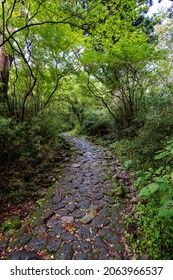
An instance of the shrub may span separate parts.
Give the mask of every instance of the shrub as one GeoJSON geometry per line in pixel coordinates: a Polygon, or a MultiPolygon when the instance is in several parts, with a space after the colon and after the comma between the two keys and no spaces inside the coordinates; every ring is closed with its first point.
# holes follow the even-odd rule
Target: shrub
{"type": "Polygon", "coordinates": [[[172,253],[173,241],[172,222],[171,218],[167,219],[160,218],[157,214],[157,204],[158,202],[155,196],[149,203],[145,204],[138,204],[137,209],[136,207],[138,226],[137,239],[131,241],[138,245],[137,246],[136,251],[137,255],[140,255],[140,252],[145,252],[150,259],[165,259],[167,260],[172,259],[173,255],[172,253]]]}
{"type": "Polygon", "coordinates": [[[157,152],[154,159],[155,161],[159,161],[158,165],[161,165],[155,170],[150,170],[150,176],[148,179],[148,184],[142,188],[139,194],[142,197],[149,199],[153,194],[157,193],[157,197],[160,198],[160,202],[158,206],[158,213],[159,217],[167,218],[172,217],[173,217],[173,174],[172,170],[173,154],[173,140],[169,140],[167,144],[163,150],[157,152]]]}
{"type": "Polygon", "coordinates": [[[94,136],[101,136],[106,135],[110,131],[112,123],[111,125],[111,123],[112,121],[110,117],[107,112],[103,109],[90,109],[89,111],[88,109],[84,116],[83,126],[82,128],[84,133],[94,136]]]}
{"type": "Polygon", "coordinates": [[[57,121],[54,121],[49,118],[42,115],[42,116],[35,118],[32,122],[18,123],[12,119],[8,118],[4,118],[0,117],[0,163],[5,166],[10,163],[17,161],[22,162],[31,162],[38,158],[44,152],[43,145],[49,144],[52,146],[58,143],[58,136],[62,128],[57,121]]]}
{"type": "Polygon", "coordinates": [[[13,121],[12,119],[8,118],[4,118],[0,117],[0,163],[5,165],[6,164],[11,161],[13,162],[14,161],[20,156],[22,148],[23,143],[22,134],[23,134],[22,130],[22,126],[13,121]]]}

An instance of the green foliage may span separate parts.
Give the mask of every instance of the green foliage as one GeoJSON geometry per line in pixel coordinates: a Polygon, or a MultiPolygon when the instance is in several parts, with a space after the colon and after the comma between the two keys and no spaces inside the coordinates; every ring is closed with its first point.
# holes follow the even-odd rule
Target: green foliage
{"type": "Polygon", "coordinates": [[[154,193],[159,189],[159,185],[155,183],[152,183],[148,185],[140,191],[139,195],[148,197],[149,196],[153,193],[154,193]]]}
{"type": "Polygon", "coordinates": [[[103,109],[96,109],[92,108],[94,109],[87,110],[84,116],[83,127],[82,125],[83,132],[87,134],[88,135],[98,136],[102,136],[106,134],[110,131],[111,127],[111,121],[109,116],[107,112],[103,109]]]}
{"type": "Polygon", "coordinates": [[[111,149],[112,150],[116,153],[117,150],[117,154],[119,157],[123,157],[121,156],[125,155],[126,152],[125,152],[127,148],[130,144],[130,141],[127,139],[123,139],[113,142],[109,145],[111,149]]]}
{"type": "Polygon", "coordinates": [[[154,157],[158,157],[160,158],[165,155],[163,160],[165,164],[169,160],[171,163],[171,159],[167,155],[172,151],[168,151],[169,147],[165,150],[160,153],[156,152],[163,148],[166,139],[169,139],[172,135],[173,128],[172,107],[172,96],[167,93],[155,93],[151,92],[153,93],[149,93],[146,99],[146,107],[142,108],[140,112],[137,117],[136,123],[142,125],[139,127],[135,124],[125,129],[115,129],[115,139],[118,140],[110,145],[111,149],[115,151],[115,153],[123,159],[123,161],[130,160],[132,161],[131,170],[140,173],[141,168],[144,177],[144,171],[152,173],[151,168],[155,168],[155,166],[159,163],[155,160],[154,162],[154,157]]]}
{"type": "Polygon", "coordinates": [[[3,233],[6,229],[8,229],[12,226],[12,222],[10,220],[6,220],[1,226],[1,228],[0,228],[3,233]]]}
{"type": "Polygon", "coordinates": [[[117,134],[117,141],[113,142],[110,146],[114,153],[119,157],[123,164],[132,171],[135,179],[135,184],[139,190],[138,203],[136,210],[136,218],[135,222],[137,223],[138,229],[136,236],[130,236],[131,248],[138,259],[142,259],[142,252],[145,252],[151,259],[172,259],[172,253],[171,249],[173,245],[172,218],[173,180],[172,170],[173,156],[173,150],[172,131],[173,127],[172,116],[172,97],[167,91],[161,92],[163,93],[148,94],[146,101],[147,106],[140,116],[143,121],[143,125],[140,129],[136,129],[135,134],[130,135],[125,129],[123,134],[117,134]],[[130,164],[125,164],[130,160],[130,164]],[[170,141],[166,141],[166,139],[171,139],[170,141]]]}
{"type": "Polygon", "coordinates": [[[172,177],[171,164],[173,160],[173,140],[169,140],[165,148],[157,152],[155,157],[155,161],[160,161],[161,167],[154,170],[156,171],[152,170],[150,181],[151,180],[154,182],[149,184],[146,187],[142,188],[139,194],[141,196],[145,196],[149,197],[154,192],[158,191],[161,206],[159,207],[158,212],[159,217],[163,217],[168,218],[173,216],[173,182],[172,177]]]}
{"type": "Polygon", "coordinates": [[[171,218],[164,219],[158,216],[158,212],[157,208],[158,204],[157,198],[150,200],[146,205],[141,203],[137,205],[136,211],[136,215],[138,227],[137,238],[131,237],[132,247],[134,247],[134,252],[137,258],[137,259],[141,259],[141,255],[144,251],[147,256],[150,259],[158,260],[161,259],[167,260],[172,259],[173,255],[172,253],[173,239],[173,235],[172,222],[171,218]]]}
{"type": "Polygon", "coordinates": [[[44,198],[42,198],[36,201],[36,203],[41,207],[44,203],[46,199],[44,198]]]}
{"type": "Polygon", "coordinates": [[[20,152],[21,147],[23,144],[23,140],[21,134],[23,134],[22,129],[22,125],[14,123],[12,119],[8,118],[9,119],[1,117],[0,118],[0,163],[5,165],[6,164],[10,161],[14,161],[20,156],[21,150],[20,152]]]}
{"type": "Polygon", "coordinates": [[[15,233],[13,232],[21,226],[21,224],[20,217],[16,216],[13,216],[4,221],[0,227],[0,232],[7,232],[9,234],[15,233]]]}
{"type": "Polygon", "coordinates": [[[57,119],[52,120],[52,116],[44,115],[42,114],[29,123],[18,123],[13,120],[9,118],[8,119],[0,117],[0,163],[4,166],[12,162],[17,162],[22,164],[27,163],[25,164],[33,162],[39,158],[42,160],[47,145],[49,144],[53,145],[58,144],[58,136],[60,132],[64,129],[62,121],[55,120],[57,119]]]}
{"type": "Polygon", "coordinates": [[[165,202],[159,209],[159,217],[173,217],[173,200],[169,200],[165,202]]]}
{"type": "MultiPolygon", "coordinates": [[[[157,160],[161,160],[161,159],[166,163],[171,163],[173,159],[173,141],[172,139],[168,141],[167,144],[163,150],[157,151],[155,156],[154,159],[157,160]]],[[[172,178],[172,173],[171,175],[171,180],[172,178]]]]}

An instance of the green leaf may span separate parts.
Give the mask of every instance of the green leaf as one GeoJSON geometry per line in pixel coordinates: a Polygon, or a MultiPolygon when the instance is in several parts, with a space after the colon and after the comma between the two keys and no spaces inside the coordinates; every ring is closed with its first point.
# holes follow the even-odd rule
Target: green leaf
{"type": "Polygon", "coordinates": [[[160,202],[162,204],[164,204],[168,201],[172,199],[172,194],[166,194],[162,196],[160,202]]]}
{"type": "Polygon", "coordinates": [[[164,158],[169,155],[168,151],[164,151],[160,153],[156,155],[155,155],[154,159],[157,160],[164,158]]]}
{"type": "Polygon", "coordinates": [[[159,186],[160,190],[166,192],[164,191],[169,192],[171,191],[169,191],[171,187],[169,183],[162,183],[164,184],[159,184],[159,186]]]}
{"type": "Polygon", "coordinates": [[[139,194],[139,195],[144,196],[149,196],[153,193],[157,191],[159,189],[159,185],[155,183],[152,183],[143,188],[142,189],[139,194]]]}
{"type": "Polygon", "coordinates": [[[163,167],[159,167],[161,168],[157,169],[155,173],[158,175],[160,175],[162,173],[163,167]]]}
{"type": "Polygon", "coordinates": [[[162,177],[154,177],[153,180],[154,182],[159,183],[164,183],[165,181],[166,180],[162,177]]]}
{"type": "Polygon", "coordinates": [[[173,200],[170,200],[166,202],[159,208],[159,217],[173,217],[173,200]]]}

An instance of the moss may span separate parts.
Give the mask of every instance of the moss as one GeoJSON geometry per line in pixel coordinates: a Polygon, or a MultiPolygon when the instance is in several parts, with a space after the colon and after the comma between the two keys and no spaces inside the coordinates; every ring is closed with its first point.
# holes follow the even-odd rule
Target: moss
{"type": "Polygon", "coordinates": [[[12,216],[5,221],[3,223],[1,226],[0,231],[2,232],[6,232],[4,231],[8,232],[9,231],[18,229],[21,225],[20,217],[18,216],[12,216]]]}
{"type": "Polygon", "coordinates": [[[112,196],[117,197],[125,198],[123,197],[125,197],[125,193],[122,187],[121,186],[117,186],[117,188],[114,188],[112,192],[112,196]]]}

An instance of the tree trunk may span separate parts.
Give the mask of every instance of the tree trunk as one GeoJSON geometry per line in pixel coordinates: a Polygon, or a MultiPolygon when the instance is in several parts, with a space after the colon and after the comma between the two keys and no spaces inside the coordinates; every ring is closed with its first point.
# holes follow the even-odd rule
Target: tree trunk
{"type": "MultiPolygon", "coordinates": [[[[12,56],[8,54],[5,53],[4,45],[3,44],[0,48],[0,103],[6,103],[7,101],[8,86],[10,71],[11,66],[12,62],[12,56]]],[[[3,39],[1,35],[0,40],[0,44],[4,43],[3,42],[3,39]]]]}

